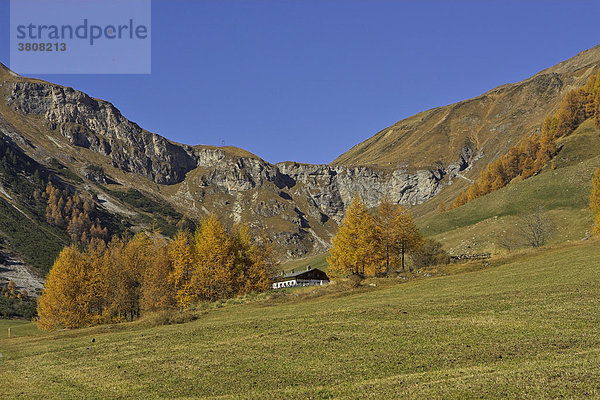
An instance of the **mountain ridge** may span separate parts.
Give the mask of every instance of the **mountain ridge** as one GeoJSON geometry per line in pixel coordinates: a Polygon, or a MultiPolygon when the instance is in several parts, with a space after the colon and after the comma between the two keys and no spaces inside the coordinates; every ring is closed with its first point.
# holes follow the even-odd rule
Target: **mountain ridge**
{"type": "Polygon", "coordinates": [[[168,202],[191,219],[198,220],[208,213],[218,214],[234,222],[245,222],[272,232],[272,238],[289,258],[326,250],[347,205],[356,192],[362,195],[370,206],[374,206],[386,192],[393,192],[393,201],[415,205],[434,196],[441,188],[439,183],[448,172],[439,170],[410,171],[403,168],[393,171],[382,171],[378,168],[301,164],[292,162],[272,164],[242,149],[201,145],[191,146],[173,142],[159,135],[147,131],[127,119],[109,102],[92,98],[82,92],[51,83],[5,74],[6,79],[0,87],[0,94],[5,100],[0,106],[0,123],[2,132],[43,165],[51,158],[57,159],[77,176],[91,183],[83,185],[83,190],[92,191],[114,210],[123,209],[117,198],[110,200],[112,190],[121,190],[116,185],[144,192],[168,202]],[[103,177],[88,173],[89,168],[102,171],[103,177]],[[105,185],[109,190],[101,189],[97,184],[105,185]]]}
{"type": "MultiPolygon", "coordinates": [[[[99,209],[111,214],[130,229],[137,230],[149,227],[153,218],[159,218],[166,229],[172,232],[186,220],[197,221],[207,214],[216,214],[230,223],[247,223],[251,228],[268,232],[282,260],[307,256],[325,251],[353,196],[358,193],[369,207],[375,207],[386,193],[394,203],[410,205],[428,204],[433,197],[450,198],[492,161],[524,136],[535,133],[569,88],[581,86],[595,66],[600,65],[600,45],[518,82],[500,86],[471,99],[421,112],[380,131],[371,138],[353,147],[329,164],[311,164],[289,161],[271,164],[254,154],[240,148],[180,144],[146,130],[128,119],[110,102],[94,98],[74,89],[14,74],[3,65],[0,69],[0,133],[29,157],[55,174],[74,190],[89,194],[99,209]],[[163,206],[175,209],[157,216],[151,213],[163,206]]],[[[4,184],[3,191],[19,199],[17,188],[4,184]]],[[[12,202],[13,207],[26,208],[26,199],[12,202]]]]}
{"type": "MultiPolygon", "coordinates": [[[[415,168],[425,168],[436,162],[448,163],[448,154],[456,154],[459,150],[461,141],[471,137],[481,150],[486,141],[492,139],[493,147],[502,149],[501,145],[489,135],[479,138],[471,133],[485,129],[506,129],[506,125],[515,114],[531,113],[531,106],[542,97],[546,106],[539,107],[528,120],[516,128],[531,132],[541,125],[546,115],[553,111],[566,89],[582,86],[591,73],[591,68],[600,64],[600,44],[518,82],[505,84],[489,90],[478,96],[447,105],[433,108],[403,119],[388,127],[381,130],[370,138],[354,146],[333,161],[331,165],[375,165],[386,168],[393,167],[397,160],[402,160],[415,168]],[[521,105],[511,110],[495,110],[494,106],[499,102],[505,105],[513,100],[521,100],[521,105]],[[400,150],[420,155],[425,154],[430,155],[425,162],[402,156],[400,150]],[[510,115],[485,121],[494,112],[508,111],[510,115]],[[471,121],[460,121],[452,117],[453,112],[461,116],[466,113],[472,117],[471,121]],[[501,98],[510,96],[514,91],[527,92],[525,98],[501,98]],[[433,147],[435,151],[423,151],[433,147]],[[458,137],[450,137],[453,132],[458,137]]],[[[510,132],[508,136],[501,139],[514,142],[520,135],[510,132]]]]}

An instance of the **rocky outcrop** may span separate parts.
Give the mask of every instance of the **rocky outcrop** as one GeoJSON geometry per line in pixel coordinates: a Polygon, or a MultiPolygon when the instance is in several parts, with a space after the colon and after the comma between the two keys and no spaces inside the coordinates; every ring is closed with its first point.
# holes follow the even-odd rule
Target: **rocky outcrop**
{"type": "Polygon", "coordinates": [[[208,147],[197,148],[194,153],[197,159],[197,163],[198,167],[207,169],[206,173],[196,180],[194,183],[200,186],[208,187],[212,185],[231,193],[250,190],[254,188],[261,187],[267,182],[271,182],[277,187],[281,189],[294,184],[289,181],[289,177],[283,175],[277,167],[262,160],[257,158],[239,157],[234,157],[227,155],[225,151],[208,147]]]}
{"type": "Polygon", "coordinates": [[[10,82],[7,102],[17,111],[27,115],[31,114],[43,116],[47,121],[50,128],[59,132],[74,146],[89,148],[110,158],[114,166],[126,171],[141,174],[161,184],[173,184],[183,180],[187,172],[196,167],[197,163],[192,147],[175,144],[160,136],[143,130],[136,124],[123,117],[119,111],[109,102],[94,99],[82,92],[52,84],[25,81],[23,82],[10,82]]]}
{"type": "MultiPolygon", "coordinates": [[[[309,214],[316,218],[315,211],[340,222],[345,209],[357,193],[369,207],[376,207],[385,194],[388,194],[392,202],[400,204],[420,204],[434,197],[441,189],[443,185],[442,181],[449,171],[440,167],[429,170],[422,170],[411,172],[401,169],[391,171],[366,167],[351,167],[289,163],[283,163],[277,165],[282,173],[289,177],[290,182],[294,182],[294,186],[298,185],[297,190],[307,198],[315,210],[310,210],[309,214]]],[[[470,154],[466,154],[463,162],[451,171],[452,176],[469,166],[470,154]]]]}
{"type": "MultiPolygon", "coordinates": [[[[300,196],[307,200],[309,209],[304,212],[323,223],[330,218],[339,223],[346,208],[355,194],[359,194],[369,207],[375,207],[384,195],[388,194],[393,202],[400,204],[420,204],[434,197],[442,188],[444,178],[448,177],[450,181],[457,174],[469,167],[474,157],[474,150],[466,147],[458,157],[458,161],[445,169],[441,167],[411,172],[401,169],[391,171],[366,167],[350,167],[293,163],[288,162],[272,165],[260,159],[244,158],[230,158],[222,151],[205,149],[197,151],[198,163],[203,170],[189,179],[191,184],[204,188],[204,196],[219,192],[231,194],[266,187],[269,183],[281,191],[280,196],[291,200],[300,196]]],[[[266,204],[257,211],[261,215],[276,215],[280,210],[273,209],[265,210],[266,204]]]]}

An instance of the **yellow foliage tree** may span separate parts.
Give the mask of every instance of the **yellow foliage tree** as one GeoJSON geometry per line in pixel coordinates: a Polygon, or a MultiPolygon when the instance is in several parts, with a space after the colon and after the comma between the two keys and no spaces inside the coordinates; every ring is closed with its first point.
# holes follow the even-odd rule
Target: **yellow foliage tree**
{"type": "Polygon", "coordinates": [[[134,319],[140,315],[140,301],[142,281],[146,269],[150,264],[154,256],[149,248],[150,239],[146,233],[142,231],[129,240],[122,238],[114,238],[107,247],[102,257],[101,266],[101,275],[103,279],[104,306],[102,318],[106,322],[117,322],[134,319]]]}
{"type": "Polygon", "coordinates": [[[105,281],[103,259],[104,252],[106,251],[106,243],[100,239],[92,239],[88,248],[85,254],[90,265],[90,271],[88,283],[88,288],[90,292],[89,307],[89,312],[94,315],[95,323],[101,322],[107,301],[105,290],[106,285],[105,281]]]}
{"type": "Polygon", "coordinates": [[[391,266],[394,262],[396,254],[393,248],[393,225],[398,213],[398,206],[392,203],[388,194],[386,192],[378,207],[375,221],[376,225],[377,233],[381,239],[380,245],[384,253],[385,263],[385,273],[388,274],[391,266]]]}
{"type": "Polygon", "coordinates": [[[168,255],[171,265],[171,272],[169,276],[169,282],[174,287],[176,303],[180,307],[188,307],[195,299],[195,291],[192,287],[191,281],[194,270],[194,265],[191,242],[191,235],[185,231],[179,231],[169,244],[167,249],[168,255]]]}
{"type": "Polygon", "coordinates": [[[131,320],[140,315],[141,311],[141,307],[140,303],[143,280],[147,270],[150,269],[155,260],[156,255],[152,240],[147,232],[140,232],[127,242],[123,250],[123,275],[124,279],[121,283],[123,292],[123,298],[126,299],[122,305],[125,312],[125,316],[131,320]]]}
{"type": "Polygon", "coordinates": [[[233,238],[237,256],[236,259],[236,268],[241,275],[239,293],[244,294],[255,292],[261,292],[270,289],[272,281],[272,277],[275,275],[278,264],[275,258],[273,248],[271,242],[265,234],[263,234],[259,243],[253,243],[249,230],[246,226],[236,226],[233,232],[233,238]]]}
{"type": "Polygon", "coordinates": [[[385,269],[385,259],[380,252],[374,250],[379,244],[375,219],[368,212],[367,208],[358,195],[356,195],[349,207],[338,231],[332,242],[332,247],[327,258],[330,267],[329,271],[335,276],[362,275],[373,275],[385,269]]]}
{"type": "Polygon", "coordinates": [[[235,270],[236,254],[235,243],[224,227],[215,216],[210,216],[203,220],[200,228],[196,233],[194,243],[194,249],[196,269],[192,277],[192,286],[203,300],[213,300],[230,297],[235,293],[240,284],[235,270]]]}
{"type": "Polygon", "coordinates": [[[7,286],[7,291],[10,297],[11,296],[15,296],[16,294],[16,285],[13,280],[9,280],[7,286]]]}
{"type": "Polygon", "coordinates": [[[410,213],[404,208],[400,208],[398,213],[394,221],[393,240],[394,248],[398,251],[401,263],[400,265],[403,272],[405,269],[405,257],[408,252],[418,249],[423,246],[424,240],[423,236],[420,233],[410,213]]]}
{"type": "Polygon", "coordinates": [[[246,293],[263,291],[269,289],[276,265],[271,246],[265,237],[260,244],[254,242],[247,227],[238,225],[229,231],[214,217],[206,218],[193,238],[188,232],[179,232],[172,241],[168,242],[155,231],[138,233],[132,238],[113,238],[107,246],[103,240],[92,238],[86,251],[82,252],[73,246],[64,249],[49,273],[46,288],[38,303],[39,320],[38,324],[41,328],[49,330],[61,327],[70,328],[135,319],[143,312],[169,309],[177,306],[184,308],[199,300],[214,300],[246,293]]]}
{"type": "Polygon", "coordinates": [[[60,328],[77,328],[92,325],[95,317],[90,313],[90,302],[92,295],[89,284],[91,272],[90,264],[83,254],[74,246],[63,249],[47,276],[44,290],[38,301],[38,318],[36,322],[39,327],[46,330],[54,330],[60,328]]]}
{"type": "Polygon", "coordinates": [[[151,238],[150,251],[153,256],[149,264],[145,269],[142,281],[141,291],[140,306],[142,311],[155,311],[169,309],[175,307],[175,289],[170,281],[170,277],[173,271],[172,265],[169,259],[169,255],[168,246],[165,240],[161,238],[155,233],[151,238]]]}
{"type": "Polygon", "coordinates": [[[47,183],[45,194],[47,198],[46,217],[48,222],[61,228],[66,230],[74,242],[88,243],[93,239],[101,239],[106,241],[108,238],[108,232],[106,228],[102,228],[98,219],[93,222],[90,216],[94,209],[93,203],[88,199],[83,199],[76,193],[69,193],[66,189],[62,192],[51,183],[47,183]]]}

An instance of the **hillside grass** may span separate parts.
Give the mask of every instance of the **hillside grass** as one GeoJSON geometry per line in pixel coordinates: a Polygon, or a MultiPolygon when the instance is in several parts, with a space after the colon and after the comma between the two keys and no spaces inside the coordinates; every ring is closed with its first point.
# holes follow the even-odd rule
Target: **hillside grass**
{"type": "Polygon", "coordinates": [[[549,243],[557,243],[580,240],[589,236],[594,221],[589,206],[589,199],[592,178],[595,170],[600,167],[600,157],[596,151],[600,146],[600,130],[594,127],[592,119],[584,123],[571,135],[562,139],[558,144],[561,148],[559,154],[543,172],[538,175],[522,181],[516,181],[501,189],[472,201],[463,206],[441,213],[432,211],[416,220],[424,235],[440,240],[448,250],[454,253],[471,253],[481,251],[503,251],[498,245],[499,238],[510,233],[511,229],[518,221],[518,217],[531,212],[538,204],[548,211],[547,215],[554,223],[555,231],[549,243]]]}
{"type": "Polygon", "coordinates": [[[281,264],[280,269],[281,269],[287,272],[291,271],[292,268],[298,271],[305,269],[310,265],[312,269],[317,268],[325,272],[329,269],[329,265],[326,260],[328,253],[324,253],[301,259],[289,261],[281,264]]]}
{"type": "Polygon", "coordinates": [[[11,338],[15,338],[34,335],[43,333],[37,328],[35,324],[30,321],[25,320],[13,319],[0,319],[0,339],[8,339],[8,328],[12,329],[11,330],[11,338]]]}
{"type": "Polygon", "coordinates": [[[24,210],[19,211],[1,197],[0,199],[0,236],[5,238],[9,248],[22,257],[25,261],[38,268],[44,273],[49,271],[55,259],[58,255],[63,245],[69,243],[69,238],[65,233],[54,227],[37,220],[34,215],[27,215],[24,210]]]}
{"type": "Polygon", "coordinates": [[[138,190],[131,188],[125,191],[114,190],[110,190],[104,187],[104,190],[121,201],[128,204],[136,209],[144,212],[142,219],[149,225],[155,223],[162,233],[168,236],[174,236],[178,229],[174,224],[184,216],[175,210],[172,206],[165,202],[159,202],[150,198],[138,190]],[[174,221],[170,224],[168,220],[174,221]]]}
{"type": "Polygon", "coordinates": [[[447,267],[466,270],[473,266],[473,272],[408,281],[384,280],[379,287],[343,292],[300,301],[250,303],[205,310],[191,323],[151,327],[141,322],[71,331],[0,339],[0,377],[5,398],[86,399],[113,398],[342,398],[571,398],[598,398],[600,394],[600,336],[596,333],[600,318],[599,241],[592,240],[576,245],[565,245],[511,255],[491,263],[447,267]]]}
{"type": "Polygon", "coordinates": [[[558,209],[579,211],[588,208],[589,196],[591,189],[591,181],[594,170],[600,166],[600,156],[575,165],[559,169],[546,171],[539,175],[523,181],[513,183],[497,191],[476,199],[458,208],[439,214],[428,216],[419,220],[424,233],[429,236],[436,235],[477,223],[490,218],[518,215],[529,211],[536,205],[541,205],[547,210],[554,210],[558,209]]]}

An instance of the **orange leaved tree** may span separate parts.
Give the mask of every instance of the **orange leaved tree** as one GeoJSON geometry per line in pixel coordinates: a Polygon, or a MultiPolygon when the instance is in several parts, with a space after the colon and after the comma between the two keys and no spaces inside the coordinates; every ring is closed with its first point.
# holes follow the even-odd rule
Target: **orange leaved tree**
{"type": "Polygon", "coordinates": [[[367,207],[357,194],[353,199],[340,226],[336,235],[332,241],[332,247],[327,258],[330,267],[329,271],[335,276],[362,275],[373,275],[385,269],[385,260],[380,251],[375,251],[380,245],[375,219],[369,213],[367,207]]]}
{"type": "Polygon", "coordinates": [[[77,328],[92,325],[94,321],[94,315],[89,312],[92,295],[91,288],[89,284],[92,270],[91,265],[84,255],[73,245],[63,249],[47,276],[44,290],[38,301],[38,318],[36,322],[39,327],[46,330],[54,330],[60,328],[77,328]]]}

